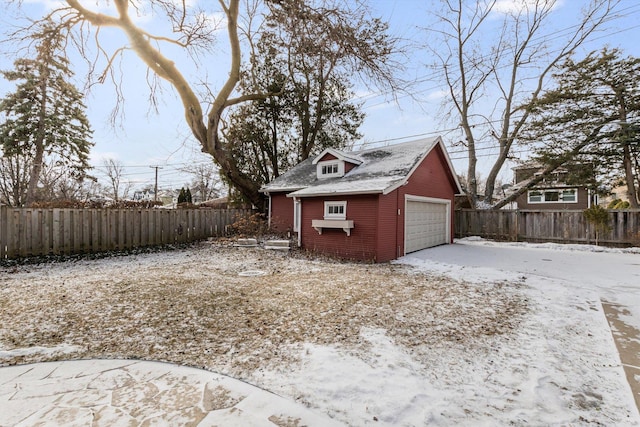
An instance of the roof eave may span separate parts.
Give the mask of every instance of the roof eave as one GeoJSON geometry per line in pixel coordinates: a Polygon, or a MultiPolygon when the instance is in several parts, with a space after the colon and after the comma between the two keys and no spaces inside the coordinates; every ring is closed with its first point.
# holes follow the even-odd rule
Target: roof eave
{"type": "Polygon", "coordinates": [[[300,190],[307,187],[302,186],[299,186],[295,187],[286,187],[270,188],[266,188],[264,187],[258,190],[261,193],[267,194],[271,193],[282,192],[291,192],[300,190]]]}
{"type": "Polygon", "coordinates": [[[337,196],[348,195],[355,195],[378,194],[386,194],[385,191],[387,189],[377,189],[373,190],[369,190],[347,191],[337,191],[327,192],[308,194],[297,194],[291,193],[287,194],[287,197],[298,197],[302,198],[319,197],[337,196]]]}
{"type": "Polygon", "coordinates": [[[408,181],[408,176],[401,180],[396,183],[391,185],[383,190],[381,194],[386,195],[405,185],[408,181]]]}

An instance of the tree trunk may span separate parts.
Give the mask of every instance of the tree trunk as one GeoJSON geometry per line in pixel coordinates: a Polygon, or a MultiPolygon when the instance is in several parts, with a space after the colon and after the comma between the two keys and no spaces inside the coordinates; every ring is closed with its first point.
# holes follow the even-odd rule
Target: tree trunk
{"type": "Polygon", "coordinates": [[[623,131],[621,136],[623,149],[623,165],[625,173],[625,182],[627,186],[627,196],[629,200],[630,207],[638,210],[639,206],[636,194],[637,194],[635,187],[635,179],[633,171],[633,167],[627,132],[627,109],[624,94],[621,89],[617,87],[613,87],[619,104],[619,119],[623,127],[623,131]]]}
{"type": "Polygon", "coordinates": [[[638,209],[639,205],[637,197],[637,192],[635,186],[635,178],[634,176],[630,150],[628,143],[625,141],[623,144],[623,162],[625,173],[625,180],[627,187],[627,196],[629,200],[630,207],[634,209],[638,209]]]}
{"type": "Polygon", "coordinates": [[[27,193],[25,198],[24,205],[28,206],[35,202],[37,187],[42,169],[44,157],[45,133],[45,128],[47,101],[47,86],[49,70],[46,64],[40,65],[40,81],[39,83],[41,96],[39,109],[37,134],[35,136],[34,142],[36,150],[32,167],[30,171],[29,181],[27,189],[27,193]]]}
{"type": "Polygon", "coordinates": [[[466,119],[466,115],[463,115],[462,119],[463,123],[462,122],[467,141],[468,157],[467,180],[467,193],[471,201],[471,208],[476,210],[477,199],[478,201],[477,183],[476,172],[477,162],[477,158],[473,133],[466,119]]]}

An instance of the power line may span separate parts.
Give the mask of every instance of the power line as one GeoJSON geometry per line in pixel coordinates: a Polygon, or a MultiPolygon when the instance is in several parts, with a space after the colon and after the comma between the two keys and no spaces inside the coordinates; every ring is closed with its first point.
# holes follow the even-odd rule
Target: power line
{"type": "MultiPolygon", "coordinates": [[[[557,40],[570,34],[570,30],[578,30],[581,26],[576,24],[565,28],[542,35],[532,39],[533,44],[557,40]]],[[[640,11],[640,5],[634,5],[618,10],[616,14],[603,19],[603,23],[608,23],[626,17],[628,17],[640,11]]],[[[640,25],[636,25],[613,32],[611,32],[592,38],[587,38],[586,43],[591,42],[609,37],[612,35],[624,33],[640,27],[640,25]]],[[[434,80],[440,73],[440,71],[434,71],[431,73],[422,75],[415,80],[414,83],[422,83],[434,80]]],[[[393,91],[382,91],[376,94],[369,94],[352,98],[353,99],[364,99],[368,98],[372,99],[376,97],[392,95],[393,91]]],[[[397,99],[401,99],[418,94],[422,94],[428,91],[437,89],[442,86],[433,86],[433,87],[422,89],[417,92],[398,96],[397,99]]],[[[366,109],[371,108],[388,103],[386,100],[375,104],[364,107],[366,109]]],[[[491,56],[485,55],[478,58],[479,62],[487,61],[491,56]]],[[[562,49],[554,49],[548,53],[554,53],[558,52],[562,49]]],[[[504,58],[505,52],[499,59],[504,58]]],[[[509,66],[505,65],[502,68],[509,66]]]]}

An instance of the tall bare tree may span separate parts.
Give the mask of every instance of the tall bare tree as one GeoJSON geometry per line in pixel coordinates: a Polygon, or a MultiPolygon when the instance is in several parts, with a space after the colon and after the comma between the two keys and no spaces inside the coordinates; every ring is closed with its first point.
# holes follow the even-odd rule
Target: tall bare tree
{"type": "Polygon", "coordinates": [[[452,106],[451,114],[461,129],[463,137],[461,143],[468,153],[467,192],[475,204],[481,199],[487,206],[493,203],[496,179],[510,156],[524,126],[530,119],[530,106],[534,104],[543,90],[553,68],[563,62],[597,30],[610,16],[619,0],[592,0],[575,25],[568,26],[566,32],[549,36],[547,32],[555,9],[561,2],[554,0],[513,1],[509,10],[498,10],[505,3],[495,0],[445,0],[439,16],[439,23],[429,29],[434,36],[431,51],[437,60],[435,67],[448,92],[447,102],[452,106]],[[498,147],[498,153],[488,174],[483,197],[478,194],[477,170],[478,152],[488,147],[498,147]],[[502,19],[495,32],[496,19],[500,15],[502,19]],[[488,95],[496,91],[498,95],[492,99],[488,95]],[[553,40],[554,50],[548,49],[553,40]]]}
{"type": "MultiPolygon", "coordinates": [[[[240,0],[217,0],[225,20],[230,51],[230,62],[226,80],[217,90],[211,82],[204,81],[190,82],[181,69],[181,62],[172,57],[172,48],[184,49],[196,62],[201,54],[211,50],[216,28],[210,24],[211,10],[202,10],[185,1],[179,2],[172,0],[152,0],[142,3],[135,3],[128,0],[113,0],[113,12],[105,12],[93,2],[78,0],[67,0],[66,5],[53,10],[47,18],[57,20],[59,31],[74,35],[68,39],[80,44],[80,52],[87,53],[86,44],[95,41],[104,62],[99,81],[105,80],[116,73],[116,59],[127,51],[133,51],[144,63],[153,75],[169,83],[182,102],[185,121],[204,152],[209,153],[220,167],[226,178],[256,206],[262,206],[262,197],[255,192],[251,177],[244,175],[219,133],[227,109],[248,101],[262,99],[273,94],[254,92],[234,96],[239,81],[242,58],[242,46],[238,28],[238,20],[240,16],[240,0]],[[140,13],[152,13],[154,17],[163,19],[172,33],[151,33],[136,22],[135,15],[140,13]],[[107,37],[100,29],[107,27],[117,29],[128,37],[128,45],[110,49],[101,37],[107,37]],[[94,30],[92,35],[85,33],[89,27],[94,30]]],[[[295,7],[297,0],[265,1],[265,6],[295,7]]],[[[371,80],[384,81],[386,77],[371,68],[371,80]]],[[[346,7],[355,4],[362,6],[363,1],[334,0],[346,7]]],[[[342,34],[336,33],[335,43],[343,43],[342,34]]],[[[98,66],[89,57],[92,69],[98,66]]],[[[154,91],[151,98],[153,103],[158,92],[154,91]]],[[[157,81],[151,78],[152,87],[156,87],[157,81]]]]}
{"type": "Polygon", "coordinates": [[[109,194],[116,202],[122,198],[127,198],[132,185],[130,181],[124,179],[124,166],[121,161],[112,158],[108,158],[103,161],[104,174],[108,181],[109,194]]]}
{"type": "Polygon", "coordinates": [[[220,196],[222,184],[219,177],[219,171],[213,163],[209,163],[207,164],[195,164],[187,168],[183,169],[183,171],[191,174],[192,178],[190,183],[190,187],[193,191],[194,195],[197,195],[201,201],[206,201],[220,196]]]}

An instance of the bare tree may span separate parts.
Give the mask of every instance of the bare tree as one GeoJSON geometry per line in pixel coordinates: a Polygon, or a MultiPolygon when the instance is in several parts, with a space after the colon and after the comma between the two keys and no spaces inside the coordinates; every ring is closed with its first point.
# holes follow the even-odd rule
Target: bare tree
{"type": "Polygon", "coordinates": [[[499,3],[495,0],[476,1],[446,0],[439,16],[440,25],[431,29],[436,39],[431,50],[437,60],[438,77],[444,81],[449,95],[447,100],[452,106],[452,113],[463,134],[463,144],[468,154],[468,193],[475,204],[479,199],[477,176],[478,151],[486,149],[486,145],[498,147],[498,154],[486,179],[483,201],[488,205],[492,204],[497,176],[509,158],[523,128],[529,120],[530,108],[540,96],[552,69],[566,59],[606,21],[619,1],[615,0],[593,0],[576,25],[568,28],[567,36],[555,35],[557,47],[552,51],[548,50],[549,39],[544,34],[558,1],[554,0],[513,1],[514,8],[503,13],[501,24],[495,40],[490,40],[488,28],[494,25],[499,3]],[[497,89],[498,97],[488,100],[487,94],[497,89]]]}
{"type": "Polygon", "coordinates": [[[104,169],[104,173],[109,182],[108,186],[109,190],[109,194],[116,202],[122,198],[126,199],[131,189],[132,185],[130,181],[124,179],[124,167],[121,161],[112,158],[104,159],[103,165],[104,169]]]}
{"type": "Polygon", "coordinates": [[[3,155],[0,159],[0,202],[15,207],[24,205],[26,198],[29,181],[30,172],[32,169],[32,156],[17,154],[16,155],[8,156],[3,155]]]}
{"type": "MultiPolygon", "coordinates": [[[[48,17],[59,23],[58,30],[70,35],[69,40],[78,44],[93,69],[98,67],[94,60],[86,56],[88,43],[96,42],[98,52],[106,64],[99,74],[98,82],[110,78],[118,84],[116,60],[127,51],[133,51],[150,70],[150,76],[155,76],[169,83],[180,98],[184,111],[185,121],[202,150],[213,157],[227,179],[256,206],[263,206],[261,194],[255,192],[252,179],[244,174],[229,151],[219,132],[226,110],[247,101],[262,99],[275,93],[246,93],[233,97],[239,81],[242,57],[238,26],[240,0],[217,0],[225,19],[230,52],[230,63],[226,80],[216,91],[210,82],[201,81],[196,84],[188,81],[180,68],[181,62],[167,56],[172,50],[165,47],[181,48],[197,61],[201,53],[211,49],[216,29],[208,20],[212,14],[192,6],[190,2],[169,0],[153,0],[142,5],[128,0],[114,0],[115,12],[110,14],[95,6],[95,2],[84,2],[80,0],[67,0],[65,6],[53,10],[48,17]],[[173,34],[152,34],[136,23],[134,16],[139,13],[152,13],[165,19],[173,34]],[[107,27],[118,29],[128,37],[129,45],[110,50],[101,40],[103,34],[100,30],[107,27]],[[92,34],[87,33],[89,27],[94,30],[92,34]],[[142,10],[146,5],[151,10],[142,10]]],[[[280,0],[264,4],[284,7],[296,5],[298,0],[280,0]]],[[[156,103],[157,91],[152,90],[151,102],[156,103]]],[[[152,89],[157,88],[157,80],[150,78],[152,89]]],[[[371,69],[372,76],[380,76],[375,69],[371,69]]],[[[346,6],[354,2],[341,1],[346,6]]],[[[337,41],[343,34],[336,34],[337,41]]],[[[122,91],[118,91],[118,96],[123,97],[122,91]]]]}
{"type": "Polygon", "coordinates": [[[205,201],[219,196],[221,191],[221,182],[219,178],[219,171],[212,162],[208,164],[196,164],[184,170],[184,172],[190,173],[192,176],[190,187],[195,195],[199,196],[201,201],[205,201]]]}
{"type": "Polygon", "coordinates": [[[72,201],[85,201],[88,197],[87,188],[88,184],[96,181],[94,178],[84,173],[79,173],[73,169],[68,167],[62,162],[54,158],[42,165],[42,169],[40,175],[36,192],[34,196],[34,202],[53,201],[59,200],[72,201]]]}
{"type": "MultiPolygon", "coordinates": [[[[84,172],[69,166],[60,156],[50,156],[41,164],[37,183],[34,187],[34,191],[30,203],[58,200],[84,200],[87,195],[86,188],[96,181],[84,172]]],[[[32,153],[17,153],[9,155],[5,153],[0,160],[0,201],[14,207],[25,206],[35,157],[32,153]]]]}

